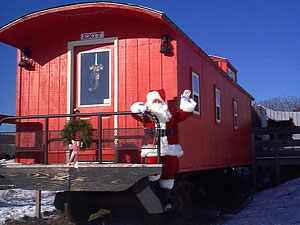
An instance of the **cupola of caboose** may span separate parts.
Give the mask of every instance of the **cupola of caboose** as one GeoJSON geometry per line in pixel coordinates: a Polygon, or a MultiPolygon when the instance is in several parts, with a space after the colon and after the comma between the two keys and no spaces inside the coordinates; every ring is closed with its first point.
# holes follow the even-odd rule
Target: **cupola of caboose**
{"type": "Polygon", "coordinates": [[[220,67],[233,81],[237,82],[237,71],[227,59],[225,58],[220,57],[216,56],[210,56],[210,57],[216,65],[220,67]]]}

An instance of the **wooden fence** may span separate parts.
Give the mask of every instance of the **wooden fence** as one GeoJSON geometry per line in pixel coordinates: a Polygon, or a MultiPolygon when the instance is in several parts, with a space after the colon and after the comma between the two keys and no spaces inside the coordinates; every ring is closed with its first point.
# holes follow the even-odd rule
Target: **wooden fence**
{"type": "Polygon", "coordinates": [[[300,165],[300,140],[293,138],[293,134],[300,134],[300,127],[281,127],[259,128],[253,128],[251,131],[252,160],[253,178],[253,186],[256,191],[256,178],[257,166],[262,165],[274,165],[276,169],[276,184],[278,185],[280,182],[280,166],[285,165],[300,165]]]}

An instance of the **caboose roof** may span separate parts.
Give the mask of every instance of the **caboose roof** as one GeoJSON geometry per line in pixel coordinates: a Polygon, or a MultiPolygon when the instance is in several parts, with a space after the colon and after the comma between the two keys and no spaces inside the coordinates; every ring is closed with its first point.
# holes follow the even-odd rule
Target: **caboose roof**
{"type": "MultiPolygon", "coordinates": [[[[5,25],[0,28],[0,42],[4,43],[17,48],[21,50],[25,47],[29,47],[27,41],[31,39],[32,36],[39,35],[43,35],[43,31],[53,28],[57,26],[76,25],[78,21],[83,20],[87,16],[95,16],[95,19],[101,17],[117,18],[122,17],[148,20],[163,24],[178,32],[202,55],[209,61],[214,64],[208,55],[195,43],[175,24],[162,12],[149,8],[137,5],[111,2],[89,2],[87,3],[79,3],[55,7],[31,13],[21,17],[5,25]]],[[[251,95],[236,83],[234,85],[241,89],[248,96],[253,99],[251,95]]],[[[223,73],[222,69],[215,67],[223,73]]]]}
{"type": "Polygon", "coordinates": [[[175,24],[162,12],[147,7],[131,4],[108,2],[91,2],[89,3],[80,3],[61,6],[38,11],[25,15],[1,27],[0,28],[0,42],[4,43],[17,48],[21,50],[25,47],[31,47],[26,45],[26,40],[35,35],[41,35],[43,31],[56,26],[61,26],[69,23],[76,24],[76,21],[82,20],[86,16],[96,15],[98,19],[100,14],[111,17],[109,18],[118,17],[129,17],[136,18],[138,17],[162,23],[181,33],[184,37],[190,41],[193,45],[195,47],[210,60],[209,56],[197,45],[175,24]]]}
{"type": "Polygon", "coordinates": [[[102,15],[109,18],[126,16],[127,17],[149,19],[154,20],[152,19],[162,20],[164,14],[156,10],[136,5],[110,2],[92,2],[88,3],[82,3],[60,6],[47,9],[31,13],[21,17],[7,24],[0,28],[0,41],[11,46],[21,49],[27,44],[23,43],[29,38],[35,35],[42,35],[43,31],[56,26],[60,26],[68,24],[76,24],[76,22],[82,20],[87,16],[94,16],[98,18],[102,15]]]}

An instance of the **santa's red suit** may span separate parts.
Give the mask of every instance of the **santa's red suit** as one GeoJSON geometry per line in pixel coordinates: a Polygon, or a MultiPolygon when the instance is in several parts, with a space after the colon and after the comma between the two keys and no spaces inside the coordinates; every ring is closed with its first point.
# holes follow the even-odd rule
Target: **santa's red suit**
{"type": "MultiPolygon", "coordinates": [[[[134,113],[143,113],[147,111],[150,111],[156,115],[160,123],[160,128],[162,129],[161,142],[161,161],[165,166],[165,172],[161,175],[153,176],[149,176],[149,181],[154,181],[159,180],[160,187],[167,189],[172,189],[174,184],[175,173],[178,172],[179,166],[179,162],[178,158],[183,155],[183,151],[181,147],[178,143],[178,123],[184,120],[191,115],[195,108],[196,103],[193,99],[189,98],[190,92],[188,89],[181,95],[180,109],[178,110],[174,108],[169,108],[165,100],[165,93],[163,89],[155,91],[150,91],[147,95],[147,103],[139,102],[134,103],[131,107],[131,111],[134,113]]],[[[152,147],[154,146],[143,146],[141,155],[147,163],[147,159],[152,159],[157,157],[157,150],[152,147]]],[[[146,128],[155,127],[155,123],[150,117],[144,116],[143,119],[141,114],[134,114],[134,118],[145,123],[146,128]]]]}

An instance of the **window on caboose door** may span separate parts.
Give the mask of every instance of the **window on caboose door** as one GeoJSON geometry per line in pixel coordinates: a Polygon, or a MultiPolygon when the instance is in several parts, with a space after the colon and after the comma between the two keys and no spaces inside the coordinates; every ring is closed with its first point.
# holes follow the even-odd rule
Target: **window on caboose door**
{"type": "Polygon", "coordinates": [[[197,104],[194,111],[194,114],[200,115],[200,94],[199,79],[199,75],[195,74],[197,73],[192,72],[192,82],[193,92],[193,96],[192,96],[194,100],[197,104]]]}
{"type": "Polygon", "coordinates": [[[80,95],[79,96],[79,106],[106,106],[111,104],[111,98],[110,94],[111,90],[110,71],[110,54],[111,54],[109,50],[101,50],[96,51],[88,51],[80,52],[79,65],[79,81],[78,86],[80,95]]]}
{"type": "Polygon", "coordinates": [[[220,89],[216,88],[215,89],[215,94],[216,110],[216,122],[219,123],[221,122],[221,102],[220,89]]]}

